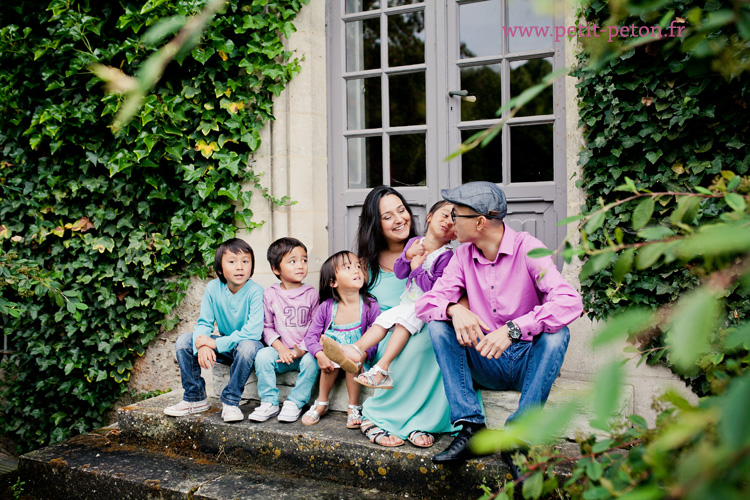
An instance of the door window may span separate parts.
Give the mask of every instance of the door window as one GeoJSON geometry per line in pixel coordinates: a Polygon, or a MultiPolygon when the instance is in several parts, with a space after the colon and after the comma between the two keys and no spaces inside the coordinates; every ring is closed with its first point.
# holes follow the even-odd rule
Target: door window
{"type": "Polygon", "coordinates": [[[346,82],[346,105],[347,127],[343,134],[347,142],[348,189],[369,188],[385,183],[395,186],[426,186],[426,164],[427,101],[425,51],[425,4],[408,1],[371,2],[347,0],[343,19],[346,38],[346,63],[343,78],[346,82]]]}

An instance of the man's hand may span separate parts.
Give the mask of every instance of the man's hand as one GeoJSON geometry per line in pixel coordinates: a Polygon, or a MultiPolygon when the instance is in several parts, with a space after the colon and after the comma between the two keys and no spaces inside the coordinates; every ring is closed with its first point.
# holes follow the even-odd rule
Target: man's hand
{"type": "Polygon", "coordinates": [[[498,329],[486,335],[476,346],[476,350],[484,357],[489,359],[493,358],[498,360],[502,354],[512,343],[511,339],[509,337],[509,330],[507,325],[503,325],[498,329]]]}
{"type": "Polygon", "coordinates": [[[447,312],[451,318],[458,342],[463,346],[476,346],[484,337],[484,332],[490,328],[484,323],[480,317],[461,304],[453,304],[448,307],[447,312]]]}
{"type": "Polygon", "coordinates": [[[213,349],[205,345],[198,348],[198,362],[200,366],[204,369],[209,369],[213,367],[216,361],[216,355],[213,349]]]}
{"type": "Polygon", "coordinates": [[[331,360],[327,357],[323,351],[319,351],[316,355],[316,359],[317,359],[320,370],[326,373],[332,373],[335,369],[335,368],[331,360]]]}
{"type": "Polygon", "coordinates": [[[208,336],[203,335],[199,335],[196,339],[195,343],[196,349],[200,350],[199,349],[204,346],[208,347],[211,349],[217,349],[216,343],[214,339],[208,336]]]}

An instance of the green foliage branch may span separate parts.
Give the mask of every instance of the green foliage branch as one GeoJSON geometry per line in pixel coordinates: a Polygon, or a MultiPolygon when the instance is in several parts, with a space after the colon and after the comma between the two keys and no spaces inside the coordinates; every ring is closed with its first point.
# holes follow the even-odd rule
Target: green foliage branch
{"type": "Polygon", "coordinates": [[[252,153],[260,146],[260,130],[272,117],[273,100],[300,69],[299,61],[283,44],[295,30],[293,20],[306,0],[228,1],[222,14],[208,20],[200,43],[174,55],[175,61],[128,121],[114,130],[107,125],[123,106],[124,94],[101,95],[101,81],[89,70],[95,63],[142,76],[159,42],[180,29],[206,5],[200,0],[166,0],[99,2],[83,0],[13,1],[0,8],[0,173],[0,216],[3,270],[12,269],[0,291],[0,301],[9,312],[0,319],[13,352],[2,361],[0,433],[18,440],[19,452],[51,443],[104,424],[105,414],[124,392],[135,360],[160,330],[171,330],[179,321],[173,311],[183,298],[191,275],[205,278],[217,243],[234,236],[238,226],[249,230],[259,225],[249,207],[254,192],[276,204],[290,202],[271,197],[252,168],[252,153]],[[21,264],[30,272],[19,273],[21,264]]]}

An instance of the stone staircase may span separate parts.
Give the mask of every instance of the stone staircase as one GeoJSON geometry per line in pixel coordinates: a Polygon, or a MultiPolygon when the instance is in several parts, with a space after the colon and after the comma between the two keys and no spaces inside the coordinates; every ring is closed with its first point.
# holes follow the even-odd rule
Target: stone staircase
{"type": "MultiPolygon", "coordinates": [[[[482,396],[488,426],[492,428],[502,428],[506,420],[518,407],[520,393],[513,391],[498,392],[484,390],[482,396]]],[[[558,378],[554,384],[547,402],[548,407],[553,408],[588,390],[591,385],[585,382],[562,378],[558,378]]],[[[580,407],[562,437],[572,439],[577,432],[590,433],[600,433],[588,424],[594,417],[590,408],[580,407]]],[[[330,410],[347,412],[348,398],[345,385],[339,380],[330,394],[330,410]]],[[[214,396],[218,398],[221,390],[229,381],[229,367],[217,364],[213,369],[213,380],[214,396]]],[[[634,411],[634,389],[632,385],[624,385],[618,413],[622,415],[631,415],[634,411]]],[[[285,401],[296,380],[297,372],[288,372],[277,376],[277,384],[280,394],[280,401],[285,401]]],[[[245,387],[242,397],[250,400],[259,400],[257,389],[257,379],[254,372],[245,387]]],[[[372,388],[362,387],[360,400],[363,402],[374,393],[372,388]]],[[[317,383],[313,390],[310,403],[317,397],[317,383]]]]}
{"type": "MultiPolygon", "coordinates": [[[[245,420],[228,425],[220,417],[221,404],[217,397],[210,398],[211,408],[208,412],[179,418],[165,417],[163,408],[180,400],[182,392],[173,392],[119,409],[116,426],[29,453],[20,458],[18,474],[25,483],[27,499],[145,499],[149,498],[188,499],[323,499],[374,498],[473,499],[482,496],[482,487],[493,488],[508,477],[507,467],[496,457],[488,457],[449,467],[433,465],[430,457],[450,444],[451,436],[437,436],[434,448],[420,449],[408,443],[401,447],[385,448],[370,443],[358,431],[345,429],[347,397],[341,380],[332,393],[330,412],[315,426],[305,426],[298,422],[284,425],[273,419],[262,424],[245,420]]],[[[519,394],[484,391],[483,397],[489,425],[499,427],[516,407],[519,394]]],[[[560,404],[577,391],[586,389],[584,383],[561,379],[555,384],[548,405],[560,404]]],[[[258,405],[255,377],[246,386],[244,396],[249,399],[239,407],[246,416],[258,405]]],[[[279,376],[282,402],[295,380],[295,373],[279,376]]],[[[222,388],[229,373],[219,365],[214,371],[213,387],[222,388]]],[[[578,426],[583,430],[588,429],[588,413],[583,408],[569,434],[578,426]]],[[[575,453],[578,445],[562,439],[558,444],[566,453],[575,453]]],[[[623,412],[632,407],[632,393],[630,399],[623,402],[623,412]]],[[[372,395],[372,390],[364,390],[363,399],[372,395]]]]}

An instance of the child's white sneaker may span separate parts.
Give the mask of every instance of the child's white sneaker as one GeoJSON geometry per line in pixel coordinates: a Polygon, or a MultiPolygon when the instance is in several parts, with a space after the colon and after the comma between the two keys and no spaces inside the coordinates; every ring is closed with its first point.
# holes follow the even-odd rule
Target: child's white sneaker
{"type": "Polygon", "coordinates": [[[276,415],[279,414],[279,406],[266,402],[261,402],[260,406],[257,407],[248,417],[249,420],[259,422],[263,422],[276,415]]]}
{"type": "Polygon", "coordinates": [[[181,401],[178,403],[167,407],[163,410],[166,415],[178,417],[207,411],[210,407],[207,399],[196,402],[181,401]]]}
{"type": "Polygon", "coordinates": [[[279,422],[293,422],[297,421],[301,413],[301,408],[297,407],[296,403],[290,400],[286,400],[283,405],[281,410],[277,418],[279,422]]]}
{"type": "Polygon", "coordinates": [[[222,419],[226,422],[230,422],[241,421],[245,418],[238,406],[230,405],[223,403],[222,415],[222,419]]]}

